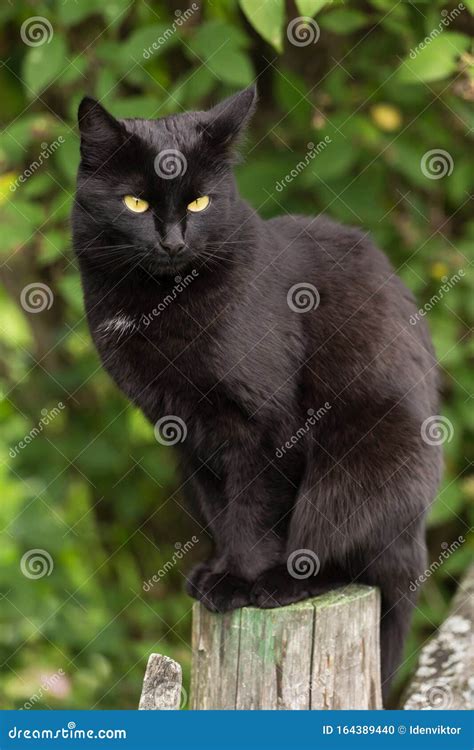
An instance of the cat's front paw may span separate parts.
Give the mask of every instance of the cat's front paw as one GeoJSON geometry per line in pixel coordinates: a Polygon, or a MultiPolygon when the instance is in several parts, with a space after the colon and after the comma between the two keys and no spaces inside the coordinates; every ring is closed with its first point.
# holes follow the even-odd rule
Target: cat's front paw
{"type": "Polygon", "coordinates": [[[315,589],[312,582],[308,579],[297,579],[291,576],[288,571],[286,566],[277,566],[266,571],[257,578],[251,589],[250,598],[252,605],[261,608],[274,608],[283,606],[306,599],[314,595],[315,589]]]}
{"type": "Polygon", "coordinates": [[[210,611],[222,613],[249,605],[250,601],[250,588],[251,584],[228,573],[215,573],[211,572],[200,576],[197,586],[195,588],[196,594],[191,594],[196,598],[210,611]]]}
{"type": "Polygon", "coordinates": [[[202,581],[209,575],[213,573],[214,568],[212,557],[210,560],[196,564],[190,571],[187,576],[186,579],[185,589],[189,596],[199,600],[202,586],[202,581]]]}

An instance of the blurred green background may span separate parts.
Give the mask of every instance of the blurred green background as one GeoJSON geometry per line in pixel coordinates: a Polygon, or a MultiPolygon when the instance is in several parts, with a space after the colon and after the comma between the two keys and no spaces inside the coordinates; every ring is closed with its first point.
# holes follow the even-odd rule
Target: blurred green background
{"type": "MultiPolygon", "coordinates": [[[[2,286],[0,305],[2,460],[0,480],[0,706],[86,708],[135,708],[148,653],[159,650],[181,662],[189,679],[191,601],[183,592],[183,573],[205,554],[206,540],[183,507],[173,453],[156,442],[152,427],[125,401],[101,369],[85,323],[78,271],[70,248],[69,220],[78,158],[75,112],[84,92],[94,95],[117,116],[153,117],[190,108],[201,109],[257,79],[261,101],[237,172],[242,193],[265,218],[282,212],[323,213],[369,230],[422,304],[438,296],[427,315],[443,374],[443,412],[455,429],[446,447],[446,472],[443,486],[429,519],[429,558],[435,562],[454,540],[467,536],[474,481],[468,474],[474,415],[469,406],[471,341],[467,338],[474,299],[469,257],[474,237],[474,222],[468,216],[473,173],[468,157],[474,91],[468,33],[471,3],[369,1],[361,2],[215,0],[206,3],[53,0],[2,4],[0,183],[0,253],[2,286]],[[20,572],[24,554],[37,548],[47,551],[55,567],[35,579],[20,572]],[[45,284],[54,294],[42,312],[28,312],[21,298],[26,284],[45,284]],[[427,152],[441,149],[442,176],[426,174],[427,152]],[[282,189],[277,187],[311,149],[317,151],[282,189]],[[142,585],[168,561],[166,573],[146,592],[142,585]],[[195,533],[201,541],[177,560],[176,553],[195,533]],[[42,18],[42,39],[30,25],[34,16],[42,18]],[[308,16],[305,26],[287,26],[296,16],[308,16]],[[458,277],[441,296],[438,290],[456,273],[458,277]],[[36,425],[40,432],[25,443],[25,438],[36,425]]],[[[437,568],[424,587],[398,682],[399,692],[414,666],[417,649],[441,622],[470,553],[464,543],[437,568]]]]}

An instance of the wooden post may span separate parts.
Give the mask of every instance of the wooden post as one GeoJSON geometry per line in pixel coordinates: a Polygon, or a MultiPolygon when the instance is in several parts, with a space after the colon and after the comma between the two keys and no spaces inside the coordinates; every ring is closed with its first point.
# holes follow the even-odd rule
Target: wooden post
{"type": "Polygon", "coordinates": [[[168,657],[160,654],[152,653],[148,660],[139,706],[139,710],[176,710],[181,707],[183,691],[182,684],[182,674],[180,665],[168,657]]]}
{"type": "Polygon", "coordinates": [[[382,709],[380,683],[379,640],[380,604],[378,590],[368,587],[351,585],[319,597],[278,609],[245,608],[221,615],[211,613],[198,603],[193,606],[193,656],[191,690],[191,709],[382,709]]]}
{"type": "Polygon", "coordinates": [[[472,636],[474,629],[474,565],[462,580],[452,603],[450,613],[437,632],[421,651],[418,666],[406,695],[404,709],[427,710],[465,710],[474,708],[473,673],[474,675],[474,652],[472,646],[472,636]]]}

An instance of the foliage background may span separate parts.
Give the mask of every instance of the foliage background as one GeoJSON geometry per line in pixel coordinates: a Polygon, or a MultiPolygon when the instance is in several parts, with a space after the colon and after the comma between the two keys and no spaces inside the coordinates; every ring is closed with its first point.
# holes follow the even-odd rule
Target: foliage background
{"type": "MultiPolygon", "coordinates": [[[[469,357],[474,349],[467,335],[473,299],[469,257],[474,231],[469,209],[472,175],[467,156],[472,127],[469,102],[473,95],[467,7],[415,57],[409,55],[455,6],[438,2],[394,2],[387,0],[347,3],[302,0],[285,8],[282,0],[215,0],[201,5],[184,24],[177,19],[185,4],[129,0],[56,0],[1,4],[2,31],[0,176],[2,227],[0,242],[1,274],[2,430],[0,584],[0,707],[22,707],[60,669],[64,674],[54,688],[43,690],[35,707],[135,708],[147,655],[155,649],[180,661],[189,674],[190,601],[183,592],[183,572],[205,553],[202,535],[182,506],[172,451],[156,444],[151,426],[124,400],[101,369],[86,328],[77,269],[71,252],[68,222],[79,155],[74,113],[84,92],[93,94],[117,116],[152,116],[206,106],[258,78],[260,103],[238,177],[243,194],[264,217],[283,212],[326,213],[342,221],[368,228],[423,305],[439,290],[443,278],[464,269],[466,275],[427,314],[443,372],[444,412],[455,428],[452,440],[446,444],[446,477],[429,520],[430,559],[436,560],[448,544],[467,533],[474,483],[468,474],[474,415],[469,408],[469,357]],[[26,283],[44,282],[54,291],[54,305],[40,314],[26,313],[19,298],[26,283]],[[297,15],[314,16],[321,32],[317,43],[299,47],[287,41],[286,24],[297,15]],[[20,573],[20,557],[31,548],[47,549],[54,561],[53,573],[35,581],[20,573]],[[419,168],[424,153],[435,148],[447,151],[455,164],[451,175],[429,180],[419,168]],[[34,48],[22,42],[19,28],[31,16],[45,17],[54,29],[50,41],[34,48]],[[194,533],[202,540],[147,593],[142,586],[194,533]],[[306,153],[310,142],[316,144],[328,136],[332,141],[281,192],[275,187],[306,153]],[[9,187],[37,157],[43,145],[61,137],[65,142],[15,191],[9,187]],[[67,407],[28,446],[11,456],[14,447],[60,401],[67,407]],[[142,53],[165,33],[166,39],[148,58],[142,53]]],[[[469,553],[464,543],[425,584],[398,685],[399,691],[414,665],[417,649],[442,620],[469,553]]]]}

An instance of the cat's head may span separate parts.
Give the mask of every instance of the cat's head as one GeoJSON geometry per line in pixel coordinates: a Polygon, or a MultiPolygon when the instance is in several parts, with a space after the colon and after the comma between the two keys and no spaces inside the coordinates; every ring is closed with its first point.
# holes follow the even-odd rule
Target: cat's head
{"type": "Polygon", "coordinates": [[[78,112],[81,141],[81,160],[78,177],[74,223],[76,253],[87,256],[104,268],[117,269],[138,264],[153,274],[172,274],[214,253],[223,239],[230,238],[221,249],[232,246],[232,235],[237,229],[239,201],[232,172],[233,155],[236,142],[254,110],[257,90],[253,86],[238,93],[205,112],[191,112],[155,119],[116,119],[97,102],[89,97],[82,99],[78,112]]]}

